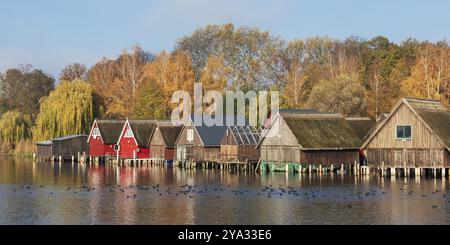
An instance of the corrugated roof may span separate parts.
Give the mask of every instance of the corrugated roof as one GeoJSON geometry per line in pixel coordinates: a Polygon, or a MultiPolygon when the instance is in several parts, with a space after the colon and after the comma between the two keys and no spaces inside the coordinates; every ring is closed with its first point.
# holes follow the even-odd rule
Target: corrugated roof
{"type": "Polygon", "coordinates": [[[129,120],[129,123],[135,138],[139,147],[146,147],[150,137],[152,133],[156,126],[155,121],[156,120],[129,120]]]}
{"type": "Polygon", "coordinates": [[[37,142],[36,145],[49,146],[53,145],[52,144],[52,141],[40,141],[42,142],[37,142]]]}
{"type": "Polygon", "coordinates": [[[370,118],[366,117],[350,117],[345,119],[350,125],[354,132],[356,133],[360,140],[363,140],[369,132],[373,126],[374,124],[372,120],[370,118]]]}
{"type": "Polygon", "coordinates": [[[450,114],[448,110],[438,101],[434,100],[430,100],[410,98],[405,99],[414,110],[428,125],[436,135],[438,137],[443,141],[447,148],[450,148],[450,114]]]}
{"type": "Polygon", "coordinates": [[[76,134],[74,135],[69,135],[56,138],[55,138],[50,141],[58,141],[70,139],[80,137],[87,137],[87,135],[81,134],[76,134]]]}
{"type": "Polygon", "coordinates": [[[282,117],[286,122],[301,146],[306,149],[314,149],[318,150],[323,149],[360,149],[361,141],[351,127],[347,120],[343,117],[337,114],[290,114],[282,117]]]}
{"type": "Polygon", "coordinates": [[[118,139],[119,138],[125,122],[125,120],[117,120],[101,119],[97,119],[96,121],[102,137],[104,144],[113,144],[117,143],[118,139]]]}

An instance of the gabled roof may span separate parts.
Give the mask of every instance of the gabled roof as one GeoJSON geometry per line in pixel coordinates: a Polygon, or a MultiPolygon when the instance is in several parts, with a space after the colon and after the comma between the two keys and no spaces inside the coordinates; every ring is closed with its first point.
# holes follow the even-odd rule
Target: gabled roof
{"type": "Polygon", "coordinates": [[[374,124],[372,120],[370,118],[366,117],[347,117],[349,118],[345,118],[345,119],[350,125],[354,132],[356,133],[360,140],[363,140],[369,132],[373,126],[374,124]]]}
{"type": "Polygon", "coordinates": [[[121,120],[101,119],[96,119],[95,122],[96,122],[102,138],[104,144],[115,144],[120,136],[123,127],[125,122],[125,120],[121,120]]]}
{"type": "Polygon", "coordinates": [[[287,115],[280,115],[284,120],[296,138],[302,148],[306,150],[319,150],[342,149],[360,149],[361,141],[353,130],[348,122],[345,118],[338,114],[291,114],[287,115]]]}
{"type": "Polygon", "coordinates": [[[227,129],[227,126],[210,126],[202,125],[200,126],[194,126],[196,129],[205,147],[206,146],[220,146],[220,142],[224,135],[227,129]]]}
{"type": "Polygon", "coordinates": [[[180,134],[182,127],[183,126],[167,126],[163,125],[165,126],[158,126],[159,129],[161,133],[163,139],[166,145],[166,147],[174,147],[179,134],[180,134]]]}
{"type": "Polygon", "coordinates": [[[365,147],[373,138],[384,126],[395,113],[402,104],[405,104],[418,118],[441,142],[450,152],[450,113],[439,101],[435,100],[424,99],[410,98],[402,98],[397,104],[389,115],[375,131],[364,142],[363,147],[365,147]]]}
{"type": "Polygon", "coordinates": [[[152,133],[156,126],[155,121],[156,120],[128,120],[128,122],[133,133],[135,139],[139,147],[146,147],[150,137],[152,133]]]}

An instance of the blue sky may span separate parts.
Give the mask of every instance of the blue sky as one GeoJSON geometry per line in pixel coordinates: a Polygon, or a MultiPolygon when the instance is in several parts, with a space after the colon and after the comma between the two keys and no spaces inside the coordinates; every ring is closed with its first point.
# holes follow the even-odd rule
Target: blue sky
{"type": "Polygon", "coordinates": [[[55,76],[67,63],[80,62],[91,66],[102,57],[114,57],[125,48],[138,44],[146,50],[154,52],[172,49],[177,39],[206,24],[222,24],[231,22],[237,26],[244,25],[255,26],[288,40],[310,37],[318,35],[341,39],[351,36],[357,36],[368,39],[378,35],[383,35],[396,42],[400,42],[408,37],[415,37],[419,40],[437,41],[450,38],[450,1],[440,0],[375,0],[371,1],[345,0],[328,1],[314,0],[309,1],[277,0],[109,0],[2,0],[0,4],[0,73],[9,68],[28,63],[55,76]]]}

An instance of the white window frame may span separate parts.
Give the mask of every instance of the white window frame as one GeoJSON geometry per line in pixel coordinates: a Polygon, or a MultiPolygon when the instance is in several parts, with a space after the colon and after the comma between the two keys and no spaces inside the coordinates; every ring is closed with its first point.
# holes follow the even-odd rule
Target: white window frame
{"type": "Polygon", "coordinates": [[[129,127],[125,130],[124,137],[125,138],[133,138],[134,136],[132,131],[130,127],[129,127]]]}
{"type": "Polygon", "coordinates": [[[187,138],[186,138],[188,142],[192,142],[194,139],[194,129],[187,129],[187,138]]]}
{"type": "Polygon", "coordinates": [[[411,124],[398,124],[396,125],[394,131],[395,129],[395,139],[404,141],[408,140],[412,140],[413,138],[413,128],[411,124]],[[408,125],[411,129],[411,134],[409,138],[399,138],[397,134],[397,131],[398,127],[407,127],[408,125]]]}
{"type": "Polygon", "coordinates": [[[92,135],[95,137],[100,137],[101,135],[99,130],[98,127],[95,127],[93,130],[92,135]]]}

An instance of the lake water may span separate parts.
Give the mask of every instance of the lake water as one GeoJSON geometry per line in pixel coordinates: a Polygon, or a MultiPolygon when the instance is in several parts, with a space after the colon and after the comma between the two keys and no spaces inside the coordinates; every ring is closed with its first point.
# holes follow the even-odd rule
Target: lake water
{"type": "Polygon", "coordinates": [[[305,175],[278,173],[264,175],[222,172],[218,170],[184,170],[176,168],[156,167],[140,167],[94,166],[65,163],[34,162],[29,159],[8,158],[2,157],[0,161],[0,224],[450,224],[450,202],[449,179],[417,178],[383,178],[376,176],[359,176],[334,174],[322,175],[305,175]]]}

